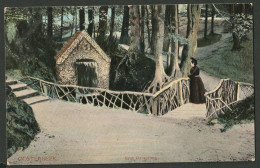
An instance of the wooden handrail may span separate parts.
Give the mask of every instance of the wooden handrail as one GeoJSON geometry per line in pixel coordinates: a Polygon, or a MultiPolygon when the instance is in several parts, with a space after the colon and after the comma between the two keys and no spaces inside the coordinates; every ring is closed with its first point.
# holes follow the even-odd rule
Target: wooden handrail
{"type": "Polygon", "coordinates": [[[148,96],[152,97],[154,95],[150,93],[140,92],[124,91],[114,91],[101,88],[93,87],[88,87],[73,85],[62,85],[55,83],[49,82],[36,78],[28,76],[24,78],[23,79],[27,78],[40,81],[40,82],[45,83],[51,85],[53,85],[61,87],[71,87],[76,88],[87,89],[94,90],[105,91],[109,91],[110,93],[123,94],[128,94],[141,95],[148,96]]]}
{"type": "Polygon", "coordinates": [[[182,80],[189,80],[189,78],[180,78],[171,82],[167,85],[158,91],[153,95],[153,98],[155,98],[160,94],[172,86],[173,84],[178,82],[182,80]]]}

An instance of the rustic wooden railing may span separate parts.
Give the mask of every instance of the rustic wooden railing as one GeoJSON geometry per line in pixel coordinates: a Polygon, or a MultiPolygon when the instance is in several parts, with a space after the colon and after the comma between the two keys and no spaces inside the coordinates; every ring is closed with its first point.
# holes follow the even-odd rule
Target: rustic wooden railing
{"type": "Polygon", "coordinates": [[[106,107],[128,109],[133,111],[151,114],[158,115],[162,115],[188,102],[189,100],[189,82],[188,78],[182,78],[171,82],[166,86],[159,91],[154,94],[141,92],[123,91],[114,91],[100,88],[88,87],[84,87],[72,85],[61,85],[49,82],[35,78],[31,77],[27,77],[22,79],[22,81],[28,84],[32,88],[41,92],[47,96],[52,98],[57,99],[85,104],[92,104],[95,106],[104,106],[106,107]]]}
{"type": "Polygon", "coordinates": [[[180,106],[189,102],[189,97],[190,93],[189,86],[189,78],[181,78],[171,82],[153,95],[153,105],[152,110],[153,108],[153,114],[158,115],[163,115],[168,112],[180,106]]]}
{"type": "Polygon", "coordinates": [[[223,114],[226,109],[232,110],[232,106],[238,102],[253,94],[254,92],[254,85],[247,83],[237,82],[233,81],[230,79],[222,79],[217,87],[213,90],[207,93],[206,94],[206,105],[207,113],[206,117],[209,118],[216,116],[221,113],[223,114]]]}

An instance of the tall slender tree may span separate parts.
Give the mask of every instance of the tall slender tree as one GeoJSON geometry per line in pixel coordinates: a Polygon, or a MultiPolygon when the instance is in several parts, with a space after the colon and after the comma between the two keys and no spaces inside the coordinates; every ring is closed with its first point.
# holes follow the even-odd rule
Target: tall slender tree
{"type": "Polygon", "coordinates": [[[207,30],[208,16],[208,4],[206,4],[205,7],[205,21],[204,34],[204,39],[207,39],[207,30]]]}
{"type": "Polygon", "coordinates": [[[150,50],[151,49],[150,51],[152,55],[154,52],[154,45],[153,40],[154,42],[156,37],[155,28],[156,22],[155,24],[156,20],[156,16],[154,12],[155,12],[154,7],[154,5],[151,5],[151,7],[152,13],[151,11],[152,15],[151,21],[152,25],[152,29],[151,40],[150,50]]]}
{"type": "Polygon", "coordinates": [[[92,37],[93,30],[94,26],[94,13],[93,9],[94,11],[93,7],[89,7],[88,10],[88,19],[89,23],[87,31],[90,36],[92,37]]]}
{"type": "Polygon", "coordinates": [[[101,6],[99,9],[99,26],[98,31],[99,37],[97,38],[104,40],[105,38],[106,33],[107,29],[107,20],[108,6],[101,6]]]}
{"type": "Polygon", "coordinates": [[[188,17],[187,33],[187,37],[189,41],[189,44],[184,45],[183,52],[182,50],[182,55],[180,67],[184,75],[187,75],[190,68],[190,58],[193,57],[197,47],[197,35],[199,27],[200,18],[201,12],[201,5],[188,5],[187,11],[188,13],[187,17],[188,17]]]}
{"type": "Polygon", "coordinates": [[[147,30],[148,36],[147,34],[148,38],[148,42],[150,48],[151,45],[151,40],[150,29],[149,24],[150,26],[149,15],[148,5],[145,6],[146,12],[146,22],[147,30]]]}
{"type": "Polygon", "coordinates": [[[61,22],[60,35],[60,39],[62,42],[63,37],[62,39],[63,35],[63,21],[64,11],[64,7],[62,7],[61,10],[61,22]]]}
{"type": "Polygon", "coordinates": [[[122,44],[129,44],[130,38],[128,33],[129,27],[129,19],[130,17],[129,12],[129,8],[128,6],[124,6],[123,22],[121,30],[121,34],[119,42],[122,44]]]}
{"type": "Polygon", "coordinates": [[[166,6],[165,17],[165,22],[164,26],[165,26],[164,32],[164,36],[163,49],[164,52],[168,52],[170,44],[170,40],[169,35],[171,30],[169,29],[171,29],[171,25],[170,14],[171,6],[169,5],[166,6]]]}
{"type": "MultiPolygon", "coordinates": [[[[175,77],[180,75],[179,61],[178,57],[179,55],[178,50],[179,52],[179,42],[172,39],[171,40],[171,53],[170,66],[169,68],[171,77],[175,77]]],[[[179,33],[178,13],[178,6],[177,4],[170,7],[173,9],[169,10],[172,12],[170,13],[171,19],[171,23],[173,23],[174,29],[174,35],[178,35],[179,33]]]]}
{"type": "Polygon", "coordinates": [[[130,7],[130,30],[131,44],[129,50],[130,51],[141,51],[141,45],[140,38],[141,40],[140,25],[140,13],[139,6],[134,5],[130,7]]]}
{"type": "Polygon", "coordinates": [[[51,7],[47,7],[47,11],[48,21],[47,30],[47,34],[48,38],[52,39],[53,37],[53,8],[51,7]]]}
{"type": "Polygon", "coordinates": [[[214,24],[215,12],[215,8],[213,4],[210,6],[212,7],[211,18],[212,16],[211,21],[211,34],[214,34],[214,24]]]}
{"type": "Polygon", "coordinates": [[[145,31],[145,6],[142,5],[141,8],[140,23],[140,27],[141,31],[140,29],[141,37],[140,41],[141,43],[141,52],[144,53],[145,51],[145,33],[144,35],[145,31]]]}
{"type": "Polygon", "coordinates": [[[113,36],[114,31],[115,17],[115,7],[112,7],[111,10],[111,16],[110,29],[110,33],[109,37],[112,38],[113,36]]]}
{"type": "Polygon", "coordinates": [[[163,47],[164,29],[165,9],[165,5],[154,5],[152,9],[153,9],[153,15],[154,23],[153,27],[154,33],[154,40],[152,41],[154,48],[153,53],[155,57],[155,63],[156,63],[154,79],[150,85],[147,90],[149,92],[153,92],[153,93],[158,90],[163,86],[164,82],[166,82],[169,78],[166,74],[164,70],[162,55],[163,47]]]}
{"type": "Polygon", "coordinates": [[[84,7],[81,7],[79,11],[79,23],[80,31],[85,30],[85,11],[84,7]]]}

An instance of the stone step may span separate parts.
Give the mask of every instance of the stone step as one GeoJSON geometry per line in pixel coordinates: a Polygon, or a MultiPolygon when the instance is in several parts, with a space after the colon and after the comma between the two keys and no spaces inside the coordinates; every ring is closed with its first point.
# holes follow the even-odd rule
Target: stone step
{"type": "Polygon", "coordinates": [[[27,89],[27,85],[23,83],[16,83],[18,84],[10,85],[10,86],[13,92],[14,91],[19,91],[27,89]]]}
{"type": "Polygon", "coordinates": [[[6,83],[8,85],[13,85],[18,83],[17,80],[11,79],[12,78],[7,78],[6,83]]]}
{"type": "Polygon", "coordinates": [[[41,95],[37,95],[39,96],[36,96],[24,99],[24,100],[27,104],[31,105],[42,102],[50,100],[49,98],[41,95]]]}
{"type": "Polygon", "coordinates": [[[15,91],[14,94],[15,94],[17,98],[23,99],[36,96],[40,94],[36,91],[32,89],[28,89],[30,88],[23,90],[19,91],[15,91]]]}

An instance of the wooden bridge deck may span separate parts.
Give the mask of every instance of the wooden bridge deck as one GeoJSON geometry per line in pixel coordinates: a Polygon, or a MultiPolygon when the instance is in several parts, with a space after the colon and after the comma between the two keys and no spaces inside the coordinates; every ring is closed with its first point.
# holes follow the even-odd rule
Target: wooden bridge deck
{"type": "Polygon", "coordinates": [[[206,105],[204,104],[196,104],[189,103],[182,105],[183,106],[177,108],[174,110],[169,112],[162,116],[163,117],[170,118],[181,119],[185,119],[202,118],[206,118],[206,113],[207,113],[206,109],[206,105]]]}

